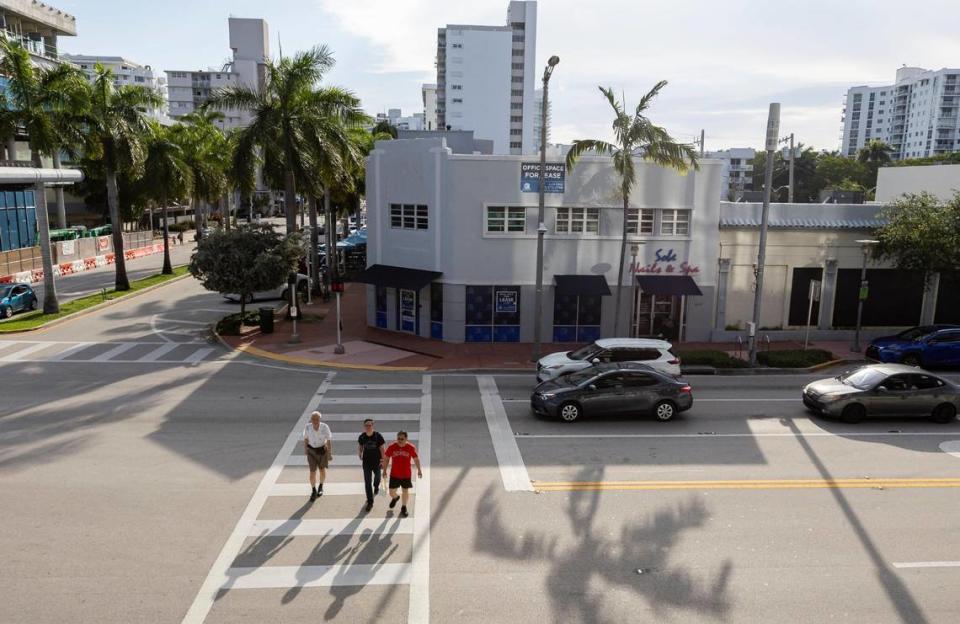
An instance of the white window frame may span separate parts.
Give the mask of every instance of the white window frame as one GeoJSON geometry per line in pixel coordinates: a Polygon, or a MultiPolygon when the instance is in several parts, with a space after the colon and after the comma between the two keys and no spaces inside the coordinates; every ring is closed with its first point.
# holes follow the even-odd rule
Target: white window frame
{"type": "Polygon", "coordinates": [[[660,234],[666,236],[689,236],[691,219],[691,211],[688,209],[661,209],[661,217],[660,234]]]}
{"type": "Polygon", "coordinates": [[[653,234],[655,226],[655,209],[650,209],[628,208],[628,213],[626,227],[628,234],[653,234]]]}
{"type": "Polygon", "coordinates": [[[595,235],[599,235],[599,222],[600,208],[574,207],[558,207],[556,210],[555,233],[560,234],[576,234],[581,235],[586,234],[595,235]]]}
{"type": "Polygon", "coordinates": [[[390,227],[394,229],[417,230],[425,230],[429,229],[429,211],[427,205],[419,204],[409,204],[389,203],[390,221],[390,227]]]}
{"type": "Polygon", "coordinates": [[[526,229],[526,209],[521,206],[488,206],[486,210],[485,232],[491,234],[523,234],[526,229]]]}

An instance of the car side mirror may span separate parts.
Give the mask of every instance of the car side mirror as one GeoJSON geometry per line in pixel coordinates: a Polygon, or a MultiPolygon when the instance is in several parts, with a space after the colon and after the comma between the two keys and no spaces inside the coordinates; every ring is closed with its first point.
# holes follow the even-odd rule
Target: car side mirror
{"type": "Polygon", "coordinates": [[[879,386],[874,390],[878,393],[885,394],[889,392],[888,388],[884,386],[879,386]]]}
{"type": "Polygon", "coordinates": [[[595,391],[597,390],[597,386],[594,384],[590,384],[587,386],[587,390],[591,391],[595,391]]]}
{"type": "Polygon", "coordinates": [[[592,364],[598,364],[600,363],[600,359],[598,358],[593,358],[591,361],[592,364]]]}

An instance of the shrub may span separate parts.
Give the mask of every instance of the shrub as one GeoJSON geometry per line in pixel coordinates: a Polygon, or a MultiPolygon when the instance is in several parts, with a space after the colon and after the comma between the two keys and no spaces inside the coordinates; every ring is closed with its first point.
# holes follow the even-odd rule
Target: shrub
{"type": "Polygon", "coordinates": [[[726,369],[735,368],[743,368],[747,366],[747,362],[731,356],[727,353],[723,351],[713,350],[697,350],[693,351],[680,351],[679,354],[682,365],[703,365],[726,369]]]}
{"type": "Polygon", "coordinates": [[[757,358],[759,363],[766,366],[778,368],[805,368],[830,361],[835,358],[831,352],[819,349],[798,350],[763,351],[758,353],[757,358]]]}
{"type": "Polygon", "coordinates": [[[260,322],[259,316],[259,312],[253,311],[246,313],[242,324],[241,321],[241,313],[230,314],[219,321],[216,328],[218,334],[235,336],[240,334],[241,325],[252,326],[259,326],[260,322]]]}
{"type": "Polygon", "coordinates": [[[188,220],[186,221],[182,221],[178,223],[171,223],[168,228],[170,232],[177,232],[191,230],[195,229],[195,222],[192,220],[188,220]]]}

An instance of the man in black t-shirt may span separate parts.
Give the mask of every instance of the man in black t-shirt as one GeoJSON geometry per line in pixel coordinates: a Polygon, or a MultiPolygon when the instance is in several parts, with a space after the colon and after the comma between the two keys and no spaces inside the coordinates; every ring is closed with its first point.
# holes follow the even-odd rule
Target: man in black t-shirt
{"type": "Polygon", "coordinates": [[[375,495],[379,493],[379,489],[381,482],[381,471],[383,464],[385,440],[381,434],[374,430],[374,421],[368,418],[364,420],[364,432],[359,435],[358,442],[358,455],[361,460],[364,477],[365,488],[367,500],[366,507],[367,512],[372,509],[375,495]]]}

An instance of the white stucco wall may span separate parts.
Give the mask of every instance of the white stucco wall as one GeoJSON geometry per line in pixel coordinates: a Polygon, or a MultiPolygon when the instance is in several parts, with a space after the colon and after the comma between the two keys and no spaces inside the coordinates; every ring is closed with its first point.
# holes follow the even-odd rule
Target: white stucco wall
{"type": "Polygon", "coordinates": [[[918,193],[925,191],[933,194],[942,200],[947,201],[960,191],[960,164],[956,165],[942,165],[895,167],[883,167],[879,169],[876,192],[876,200],[880,202],[889,202],[894,201],[906,193],[918,193]]]}

